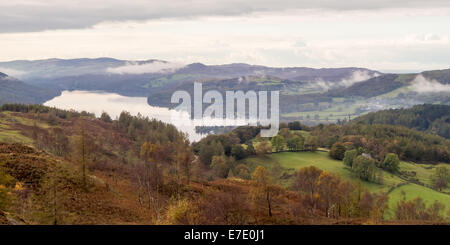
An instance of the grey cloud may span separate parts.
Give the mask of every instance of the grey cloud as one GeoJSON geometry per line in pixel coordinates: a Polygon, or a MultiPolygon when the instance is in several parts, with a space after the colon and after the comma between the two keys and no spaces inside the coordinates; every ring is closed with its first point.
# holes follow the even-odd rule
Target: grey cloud
{"type": "Polygon", "coordinates": [[[450,7],[450,2],[446,0],[393,0],[350,0],[346,1],[324,0],[238,0],[172,0],[168,1],[156,0],[68,0],[64,1],[48,0],[19,0],[0,4],[0,32],[26,32],[59,29],[87,28],[104,21],[120,21],[133,20],[137,21],[166,18],[193,18],[203,16],[227,16],[242,15],[257,12],[294,10],[303,9],[321,9],[342,11],[353,10],[373,10],[391,8],[417,8],[450,7]]]}

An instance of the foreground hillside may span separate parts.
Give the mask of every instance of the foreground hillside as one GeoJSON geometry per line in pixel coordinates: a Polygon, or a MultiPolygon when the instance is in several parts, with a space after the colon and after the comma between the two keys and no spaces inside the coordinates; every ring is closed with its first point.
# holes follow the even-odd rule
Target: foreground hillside
{"type": "MultiPolygon", "coordinates": [[[[327,153],[316,152],[318,142],[314,141],[314,131],[309,132],[297,129],[298,124],[291,124],[296,129],[279,131],[282,136],[289,140],[286,146],[294,152],[272,153],[283,151],[278,137],[274,137],[273,144],[258,137],[259,129],[250,127],[239,128],[228,134],[216,136],[212,135],[191,146],[184,135],[171,125],[141,117],[133,117],[124,111],[117,120],[112,120],[105,112],[98,118],[86,112],[63,111],[42,106],[3,105],[0,114],[0,222],[4,224],[249,224],[397,224],[440,223],[447,222],[448,199],[443,188],[440,193],[428,187],[427,177],[433,169],[421,171],[416,169],[418,180],[404,180],[405,176],[397,174],[383,174],[381,182],[357,181],[340,162],[328,158],[327,153]],[[300,137],[307,138],[303,143],[300,137]]],[[[403,162],[402,170],[413,169],[418,166],[403,162]]]]}
{"type": "Polygon", "coordinates": [[[105,114],[99,119],[94,118],[92,114],[64,111],[41,106],[3,105],[0,114],[0,175],[0,220],[2,224],[330,224],[338,222],[369,222],[365,219],[342,221],[327,218],[323,213],[294,215],[303,209],[290,210],[302,199],[297,193],[279,189],[271,201],[271,216],[267,214],[265,199],[251,199],[259,193],[251,180],[237,178],[231,179],[209,178],[211,171],[192,156],[192,152],[183,135],[172,126],[156,121],[130,116],[123,112],[118,121],[113,121],[105,114]]]}

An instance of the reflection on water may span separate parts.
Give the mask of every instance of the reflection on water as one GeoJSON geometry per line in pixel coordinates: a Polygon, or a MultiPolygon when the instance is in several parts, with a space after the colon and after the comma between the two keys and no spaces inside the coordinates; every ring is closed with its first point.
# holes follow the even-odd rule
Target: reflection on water
{"type": "MultiPolygon", "coordinates": [[[[136,116],[139,113],[145,117],[153,118],[176,125],[179,130],[188,133],[191,142],[200,140],[204,135],[195,132],[195,126],[186,124],[186,122],[173,121],[172,114],[173,110],[167,108],[150,106],[147,102],[147,97],[128,97],[113,93],[85,91],[63,91],[61,95],[50,100],[44,103],[43,105],[68,110],[72,109],[78,111],[85,111],[93,113],[97,116],[100,116],[102,112],[106,112],[113,118],[118,117],[122,111],[127,111],[136,116]]],[[[186,120],[186,118],[179,117],[179,120],[186,120]]]]}

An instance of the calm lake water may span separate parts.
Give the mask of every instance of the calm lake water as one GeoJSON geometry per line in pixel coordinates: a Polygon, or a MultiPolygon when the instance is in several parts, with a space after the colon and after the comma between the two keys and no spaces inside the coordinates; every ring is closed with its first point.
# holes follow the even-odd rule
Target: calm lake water
{"type": "Polygon", "coordinates": [[[68,110],[72,109],[78,111],[86,111],[94,114],[98,117],[103,112],[107,112],[113,119],[119,116],[122,111],[127,111],[136,116],[139,113],[145,117],[146,116],[160,120],[167,123],[172,123],[180,130],[187,133],[191,142],[200,140],[206,134],[200,134],[195,132],[195,126],[185,122],[191,119],[182,118],[176,119],[173,118],[174,113],[179,115],[179,113],[167,108],[150,106],[147,102],[147,97],[128,97],[113,93],[86,91],[63,91],[61,95],[50,100],[44,103],[43,105],[68,110]]]}

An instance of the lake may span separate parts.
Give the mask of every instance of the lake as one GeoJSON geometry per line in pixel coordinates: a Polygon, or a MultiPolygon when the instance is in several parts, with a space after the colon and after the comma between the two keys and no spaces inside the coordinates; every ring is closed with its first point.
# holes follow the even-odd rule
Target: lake
{"type": "Polygon", "coordinates": [[[173,124],[181,131],[187,133],[191,142],[200,140],[205,134],[196,133],[194,124],[189,125],[189,118],[185,115],[167,108],[150,106],[147,102],[147,97],[133,97],[123,96],[115,93],[111,93],[94,91],[63,91],[61,95],[54,98],[44,103],[45,106],[54,107],[67,110],[72,109],[76,111],[86,111],[94,114],[98,117],[100,116],[102,112],[107,112],[113,119],[119,116],[122,111],[128,111],[131,115],[136,115],[139,113],[143,116],[160,120],[164,122],[173,124]],[[174,120],[173,115],[177,115],[174,120]]]}

